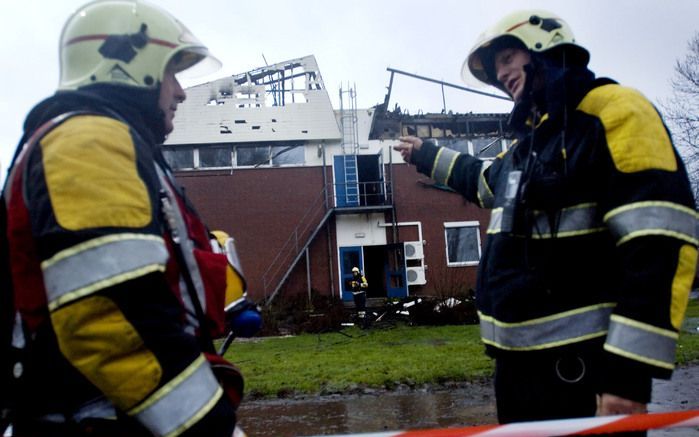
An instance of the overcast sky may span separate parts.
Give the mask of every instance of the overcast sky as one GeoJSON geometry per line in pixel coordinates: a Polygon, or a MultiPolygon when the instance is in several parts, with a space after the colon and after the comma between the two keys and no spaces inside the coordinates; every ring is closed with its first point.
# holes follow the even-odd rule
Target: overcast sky
{"type": "MultiPolygon", "coordinates": [[[[181,20],[223,62],[223,68],[209,80],[247,71],[269,64],[314,54],[335,107],[339,107],[338,88],[356,85],[358,107],[367,108],[383,101],[390,76],[388,67],[461,85],[459,68],[479,33],[511,10],[526,8],[543,8],[561,15],[572,26],[578,42],[591,52],[590,68],[599,75],[611,77],[642,92],[656,104],[669,96],[674,63],[685,55],[688,41],[699,29],[699,0],[568,0],[564,1],[454,0],[433,0],[429,2],[412,0],[276,0],[254,1],[214,0],[153,0],[181,20]]],[[[85,1],[76,0],[20,0],[7,5],[3,11],[2,43],[0,47],[2,93],[0,97],[0,179],[4,179],[11,155],[20,136],[23,119],[34,104],[54,92],[58,79],[58,38],[65,19],[85,1]]],[[[439,112],[443,106],[440,86],[402,76],[395,76],[390,106],[396,103],[412,112],[439,112]]],[[[510,103],[446,89],[446,108],[459,112],[509,112],[510,103]]]]}

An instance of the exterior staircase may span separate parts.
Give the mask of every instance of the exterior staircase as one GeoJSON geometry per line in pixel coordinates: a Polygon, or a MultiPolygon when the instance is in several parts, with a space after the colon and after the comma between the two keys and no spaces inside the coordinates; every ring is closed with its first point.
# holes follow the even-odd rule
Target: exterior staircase
{"type": "Polygon", "coordinates": [[[269,305],[277,295],[285,282],[319,232],[324,227],[335,212],[333,205],[331,186],[326,186],[321,191],[319,195],[313,202],[294,230],[265,271],[262,278],[265,305],[269,305]]]}

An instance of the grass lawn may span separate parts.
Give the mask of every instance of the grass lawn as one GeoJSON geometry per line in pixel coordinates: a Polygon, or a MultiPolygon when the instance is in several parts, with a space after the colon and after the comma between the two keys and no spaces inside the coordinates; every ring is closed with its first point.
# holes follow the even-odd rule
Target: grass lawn
{"type": "Polygon", "coordinates": [[[697,329],[699,326],[699,299],[691,299],[686,313],[684,329],[681,331],[676,354],[676,359],[680,365],[699,361],[699,330],[697,329]]]}
{"type": "MultiPolygon", "coordinates": [[[[385,330],[372,329],[364,331],[354,328],[343,331],[346,335],[340,333],[308,334],[291,337],[257,339],[253,341],[235,341],[225,356],[239,366],[246,379],[246,397],[284,397],[296,394],[334,393],[351,391],[361,388],[393,388],[399,384],[415,385],[434,383],[472,381],[492,376],[493,362],[485,356],[477,325],[438,326],[423,326],[416,327],[400,326],[385,330]]],[[[682,331],[676,356],[680,365],[699,361],[699,332],[692,334],[682,331]]],[[[699,316],[699,300],[690,301],[687,317],[696,321],[699,316]]]]}

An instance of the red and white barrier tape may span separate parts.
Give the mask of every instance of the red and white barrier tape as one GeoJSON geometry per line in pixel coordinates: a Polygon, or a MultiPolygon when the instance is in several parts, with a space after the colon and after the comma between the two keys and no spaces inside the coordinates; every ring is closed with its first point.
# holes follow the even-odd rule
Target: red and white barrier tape
{"type": "MultiPolygon", "coordinates": [[[[354,434],[354,436],[369,437],[513,437],[543,437],[577,435],[588,435],[667,428],[688,427],[699,427],[699,410],[672,412],[609,416],[559,420],[541,421],[516,423],[503,425],[489,425],[459,428],[423,430],[354,434]]],[[[338,435],[326,437],[341,437],[338,435]]]]}

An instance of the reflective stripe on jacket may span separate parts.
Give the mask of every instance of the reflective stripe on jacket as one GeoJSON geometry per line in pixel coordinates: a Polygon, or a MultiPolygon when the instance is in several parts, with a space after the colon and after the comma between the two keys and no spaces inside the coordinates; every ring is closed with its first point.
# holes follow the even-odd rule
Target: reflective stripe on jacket
{"type": "MultiPolygon", "coordinates": [[[[202,327],[189,316],[194,312],[180,284],[181,268],[174,259],[170,238],[161,219],[160,190],[154,145],[147,144],[122,121],[102,115],[77,114],[61,119],[29,145],[13,169],[7,187],[8,237],[12,259],[12,277],[17,305],[36,340],[31,352],[32,367],[46,370],[26,375],[27,384],[43,394],[35,404],[23,406],[29,415],[43,416],[55,412],[70,413],[103,393],[117,408],[135,417],[155,435],[178,436],[207,417],[224,393],[193,334],[214,325],[202,327]]],[[[190,250],[202,250],[201,276],[220,272],[218,297],[203,296],[204,306],[223,313],[226,256],[211,253],[207,232],[198,219],[189,219],[185,237],[195,240],[190,250]]],[[[184,211],[184,200],[178,200],[177,211],[184,211]]]]}
{"type": "Polygon", "coordinates": [[[596,83],[568,113],[565,127],[562,117],[543,116],[539,124],[517,139],[509,151],[489,162],[426,142],[411,157],[419,171],[449,185],[472,202],[492,210],[478,278],[477,299],[483,340],[491,353],[544,350],[602,338],[607,352],[656,377],[668,377],[675,363],[675,345],[696,268],[698,240],[695,234],[697,216],[685,169],[656,110],[639,92],[618,85],[596,83]],[[528,158],[530,174],[524,176],[516,208],[508,208],[504,192],[510,171],[523,171],[528,158]],[[513,228],[503,230],[503,222],[512,218],[513,228]]]}

